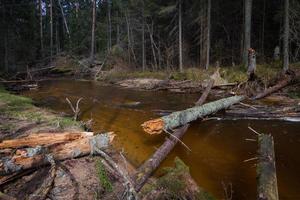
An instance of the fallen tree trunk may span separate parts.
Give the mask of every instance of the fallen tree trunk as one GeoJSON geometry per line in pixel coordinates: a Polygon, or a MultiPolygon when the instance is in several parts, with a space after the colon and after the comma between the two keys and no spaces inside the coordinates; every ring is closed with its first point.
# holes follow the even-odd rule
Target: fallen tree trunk
{"type": "Polygon", "coordinates": [[[22,150],[17,151],[15,155],[11,158],[2,158],[0,162],[0,175],[2,176],[7,175],[24,170],[33,168],[45,165],[50,164],[49,157],[53,157],[54,160],[63,160],[75,158],[84,156],[92,153],[94,147],[97,147],[99,149],[104,149],[108,148],[112,141],[114,136],[111,132],[106,134],[97,135],[92,137],[88,137],[72,141],[68,143],[56,145],[53,145],[46,149],[38,150],[36,146],[36,148],[29,148],[22,150]]]}
{"type": "Polygon", "coordinates": [[[158,134],[162,133],[163,130],[171,130],[177,127],[181,126],[198,119],[214,113],[227,108],[234,104],[235,104],[245,99],[245,96],[233,96],[205,104],[201,106],[196,106],[182,111],[178,111],[170,114],[171,115],[164,116],[160,118],[148,121],[142,124],[144,131],[150,134],[158,134]]]}
{"type": "MultiPolygon", "coordinates": [[[[177,143],[179,139],[181,139],[189,127],[191,125],[187,124],[182,127],[178,129],[174,130],[173,135],[176,137],[172,137],[166,138],[166,140],[156,151],[151,158],[146,161],[139,169],[137,173],[136,173],[134,177],[135,183],[135,189],[138,193],[140,190],[154,171],[156,170],[161,163],[167,156],[175,146],[177,143]]],[[[195,104],[198,106],[202,105],[205,101],[206,100],[209,93],[214,84],[214,80],[212,79],[209,83],[204,92],[199,99],[195,104]]]]}
{"type": "Polygon", "coordinates": [[[42,133],[32,134],[28,136],[21,138],[9,140],[5,140],[0,143],[0,149],[15,148],[30,147],[34,147],[40,145],[40,146],[45,145],[51,145],[66,142],[84,138],[88,137],[93,136],[93,132],[76,132],[72,133],[70,132],[67,132],[63,133],[42,133]]]}
{"type": "Polygon", "coordinates": [[[257,174],[258,184],[257,188],[258,192],[258,199],[263,200],[267,199],[268,200],[278,200],[279,198],[278,193],[277,182],[276,169],[275,162],[274,143],[272,135],[260,134],[258,136],[259,151],[258,149],[259,158],[259,162],[257,168],[257,174]]]}
{"type": "Polygon", "coordinates": [[[256,100],[257,100],[265,97],[285,87],[292,83],[296,78],[300,76],[300,73],[298,73],[294,75],[290,75],[285,79],[281,81],[275,85],[267,89],[263,92],[259,94],[258,94],[254,97],[251,99],[256,100]]]}

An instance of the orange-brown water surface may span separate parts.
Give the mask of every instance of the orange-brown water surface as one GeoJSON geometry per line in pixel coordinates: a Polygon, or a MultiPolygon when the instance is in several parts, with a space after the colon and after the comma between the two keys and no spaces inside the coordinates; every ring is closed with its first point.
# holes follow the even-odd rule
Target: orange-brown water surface
{"type": "MultiPolygon", "coordinates": [[[[245,141],[249,138],[255,138],[255,135],[246,127],[250,126],[260,132],[273,134],[275,140],[276,162],[280,199],[295,200],[300,200],[300,123],[275,121],[223,120],[214,120],[203,122],[194,122],[182,140],[192,151],[191,153],[179,143],[161,166],[172,166],[175,156],[180,157],[190,168],[193,177],[199,185],[219,199],[224,198],[223,183],[227,185],[232,184],[233,194],[233,199],[256,199],[256,161],[242,162],[256,156],[257,146],[256,142],[245,141]]],[[[140,125],[150,119],[159,117],[157,110],[179,110],[192,106],[200,95],[178,94],[163,92],[136,91],[112,86],[102,86],[94,82],[65,80],[43,81],[38,90],[23,92],[27,96],[33,98],[38,105],[52,109],[58,112],[72,113],[65,100],[66,96],[74,102],[79,98],[83,97],[80,107],[82,113],[81,120],[87,120],[92,118],[94,122],[93,128],[95,132],[112,131],[116,134],[115,147],[125,152],[127,157],[136,167],[145,161],[161,145],[164,140],[165,135],[157,136],[150,136],[144,133],[140,125]]]]}

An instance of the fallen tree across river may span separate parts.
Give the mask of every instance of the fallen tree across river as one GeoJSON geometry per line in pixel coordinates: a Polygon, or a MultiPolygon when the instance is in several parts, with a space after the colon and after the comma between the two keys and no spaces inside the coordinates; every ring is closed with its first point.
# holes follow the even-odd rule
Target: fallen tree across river
{"type": "MultiPolygon", "coordinates": [[[[138,170],[134,177],[135,183],[135,189],[138,193],[143,186],[151,175],[157,168],[175,146],[180,139],[181,139],[188,129],[190,125],[188,124],[187,124],[182,127],[174,130],[173,134],[171,135],[174,137],[168,137],[165,142],[161,145],[151,157],[151,158],[146,161],[138,170]]],[[[199,106],[203,104],[206,100],[210,91],[214,84],[214,79],[211,79],[211,80],[203,93],[199,99],[194,105],[199,106]]]]}

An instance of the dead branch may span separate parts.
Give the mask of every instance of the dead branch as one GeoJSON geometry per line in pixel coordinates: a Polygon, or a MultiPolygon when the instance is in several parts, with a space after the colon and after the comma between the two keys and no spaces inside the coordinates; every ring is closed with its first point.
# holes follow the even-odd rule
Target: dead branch
{"type": "Polygon", "coordinates": [[[76,108],[74,108],[73,104],[71,102],[67,97],[66,100],[68,103],[74,114],[74,118],[73,116],[74,121],[77,121],[78,117],[80,113],[79,102],[80,104],[80,101],[84,98],[79,98],[76,103],[76,108]]]}

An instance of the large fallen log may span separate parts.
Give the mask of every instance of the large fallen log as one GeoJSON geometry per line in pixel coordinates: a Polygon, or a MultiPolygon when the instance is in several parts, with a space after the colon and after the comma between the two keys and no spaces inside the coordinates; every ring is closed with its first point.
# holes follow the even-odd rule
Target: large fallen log
{"type": "Polygon", "coordinates": [[[300,73],[297,73],[293,75],[290,75],[286,78],[282,80],[278,83],[275,85],[267,89],[263,92],[258,94],[254,97],[251,99],[256,100],[257,100],[265,97],[283,88],[287,86],[297,79],[300,75],[300,73]]]}
{"type": "Polygon", "coordinates": [[[258,183],[257,187],[258,193],[258,199],[261,200],[278,200],[279,198],[278,193],[277,182],[276,169],[275,162],[274,143],[272,135],[260,134],[258,136],[259,151],[258,149],[259,158],[259,162],[257,168],[257,175],[258,183]]]}
{"type": "Polygon", "coordinates": [[[21,138],[14,139],[10,140],[5,140],[0,143],[0,149],[12,148],[33,147],[40,145],[40,146],[45,145],[51,145],[66,142],[75,140],[88,137],[93,136],[93,132],[65,132],[63,133],[43,133],[31,134],[28,136],[21,138]]]}
{"type": "MultiPolygon", "coordinates": [[[[178,129],[174,130],[173,135],[175,137],[172,137],[166,138],[166,140],[156,151],[151,158],[146,161],[138,170],[134,177],[135,183],[135,189],[138,193],[140,190],[154,171],[156,170],[161,163],[167,156],[175,146],[177,143],[183,136],[189,127],[191,125],[187,124],[182,127],[178,129]]],[[[198,106],[202,105],[206,100],[209,93],[214,84],[214,80],[212,79],[199,99],[195,104],[198,106]]]]}
{"type": "Polygon", "coordinates": [[[182,111],[178,111],[166,116],[156,119],[145,122],[142,125],[144,131],[150,134],[159,134],[163,132],[163,130],[171,130],[180,126],[184,125],[200,118],[202,118],[206,116],[227,108],[234,104],[238,103],[246,98],[245,96],[233,96],[226,98],[222,99],[205,104],[201,106],[196,106],[182,111]]]}
{"type": "Polygon", "coordinates": [[[60,161],[84,156],[88,155],[92,153],[94,147],[97,147],[99,149],[104,149],[108,148],[112,141],[114,136],[111,132],[106,134],[97,135],[92,137],[88,137],[76,140],[63,144],[53,145],[45,149],[38,149],[39,147],[33,148],[29,148],[22,150],[18,150],[13,157],[9,158],[2,158],[0,162],[0,175],[8,175],[16,172],[20,172],[27,169],[35,168],[41,166],[50,164],[49,156],[55,160],[60,160],[60,161]]]}

